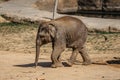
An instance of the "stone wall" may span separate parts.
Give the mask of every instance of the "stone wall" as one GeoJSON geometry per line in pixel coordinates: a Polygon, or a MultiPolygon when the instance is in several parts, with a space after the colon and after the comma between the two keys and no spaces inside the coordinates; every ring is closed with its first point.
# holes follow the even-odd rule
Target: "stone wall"
{"type": "Polygon", "coordinates": [[[55,0],[38,0],[38,2],[37,0],[35,4],[38,9],[43,10],[49,11],[53,11],[54,1],[55,0]]]}
{"type": "Polygon", "coordinates": [[[78,8],[79,6],[79,10],[101,10],[102,9],[102,5],[100,4],[102,4],[101,0],[78,0],[78,6],[79,4],[78,8]]]}
{"type": "Polygon", "coordinates": [[[73,12],[77,12],[78,8],[77,0],[59,0],[58,5],[58,12],[61,13],[66,13],[73,12]]]}
{"type": "Polygon", "coordinates": [[[103,4],[105,12],[106,11],[120,11],[120,0],[104,0],[104,4],[103,4]]]}
{"type": "Polygon", "coordinates": [[[112,11],[120,11],[120,0],[78,0],[79,10],[99,10],[112,11]]]}
{"type": "MultiPolygon", "coordinates": [[[[100,11],[104,10],[107,11],[120,11],[120,0],[59,0],[58,5],[58,12],[60,13],[64,13],[75,12],[83,10],[83,11],[86,10],[84,11],[88,10],[87,11],[91,10],[92,12],[93,10],[97,11],[95,10],[100,11]]],[[[35,3],[39,9],[43,10],[52,11],[53,9],[54,4],[54,0],[39,0],[35,3]]]]}

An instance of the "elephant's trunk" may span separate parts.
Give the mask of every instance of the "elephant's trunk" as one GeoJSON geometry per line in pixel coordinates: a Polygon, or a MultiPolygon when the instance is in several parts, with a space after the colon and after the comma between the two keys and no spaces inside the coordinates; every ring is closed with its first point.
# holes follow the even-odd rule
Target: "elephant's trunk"
{"type": "Polygon", "coordinates": [[[37,37],[36,42],[36,52],[35,63],[35,67],[37,67],[38,63],[39,56],[40,52],[40,48],[41,44],[40,37],[37,37]]]}

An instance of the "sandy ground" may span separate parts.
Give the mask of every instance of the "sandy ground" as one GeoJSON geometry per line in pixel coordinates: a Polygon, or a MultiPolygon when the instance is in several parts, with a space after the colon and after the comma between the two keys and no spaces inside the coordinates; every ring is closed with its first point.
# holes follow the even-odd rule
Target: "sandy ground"
{"type": "Polygon", "coordinates": [[[82,60],[81,59],[80,55],[78,55],[77,60],[79,65],[74,65],[71,67],[67,67],[65,64],[65,63],[69,58],[71,51],[72,50],[68,49],[64,52],[63,53],[61,57],[63,64],[64,62],[65,67],[57,68],[51,68],[50,66],[51,62],[50,58],[51,52],[51,46],[50,44],[46,45],[41,48],[41,54],[39,60],[39,66],[36,68],[34,68],[34,64],[35,52],[35,39],[37,30],[38,29],[33,27],[22,25],[17,25],[16,24],[17,28],[15,26],[11,27],[10,26],[12,25],[8,24],[5,24],[9,26],[5,26],[0,27],[0,80],[120,80],[120,60],[115,59],[112,57],[120,57],[120,35],[119,33],[109,34],[105,34],[108,38],[107,42],[106,40],[105,42],[103,36],[95,36],[89,35],[86,43],[87,51],[90,56],[93,63],[95,63],[88,66],[85,66],[81,65],[82,60]]]}
{"type": "Polygon", "coordinates": [[[57,68],[51,68],[50,66],[51,62],[50,58],[51,52],[51,46],[50,44],[46,45],[41,48],[41,54],[39,60],[39,66],[36,68],[34,68],[34,64],[35,52],[35,40],[37,29],[38,28],[22,25],[16,25],[17,27],[14,26],[10,24],[3,25],[5,26],[0,27],[0,80],[120,80],[120,60],[115,59],[112,57],[120,57],[120,34],[118,33],[109,34],[105,34],[108,38],[107,42],[106,40],[105,42],[103,36],[100,35],[100,36],[89,35],[86,43],[87,51],[90,56],[92,61],[95,64],[88,65],[90,66],[85,66],[81,65],[82,60],[80,55],[78,55],[77,60],[79,65],[74,65],[71,67],[67,67],[65,64],[65,63],[69,58],[71,51],[70,49],[66,49],[66,51],[64,51],[61,57],[63,64],[64,62],[65,67],[57,68]]]}
{"type": "MultiPolygon", "coordinates": [[[[40,56],[39,62],[39,66],[36,68],[34,68],[34,63],[33,65],[34,59],[35,54],[24,54],[7,51],[0,51],[0,80],[120,80],[120,60],[114,59],[112,58],[120,55],[120,54],[90,54],[90,56],[95,64],[89,65],[90,66],[85,66],[80,64],[78,65],[74,65],[71,67],[66,67],[68,66],[57,68],[51,68],[50,65],[51,64],[50,55],[48,54],[44,54],[40,56]]],[[[65,64],[67,57],[61,60],[65,64]]],[[[81,60],[79,55],[77,60],[81,60]]]]}
{"type": "MultiPolygon", "coordinates": [[[[81,63],[82,61],[80,56],[77,57],[77,64],[79,65],[74,65],[71,67],[67,67],[65,64],[65,63],[69,58],[71,51],[72,50],[66,50],[61,57],[62,61],[65,66],[66,67],[56,68],[51,68],[50,66],[51,62],[50,58],[51,50],[50,45],[44,46],[41,49],[41,54],[39,60],[39,65],[36,69],[34,66],[35,50],[35,38],[37,30],[36,28],[28,28],[25,30],[20,31],[21,29],[16,33],[12,32],[13,30],[14,32],[14,27],[12,27],[6,26],[9,28],[1,28],[0,37],[0,80],[120,80],[120,60],[118,59],[114,59],[114,57],[120,57],[120,35],[118,34],[105,34],[108,38],[109,39],[105,42],[102,36],[89,36],[86,44],[88,51],[89,54],[92,60],[93,64],[87,66],[81,65],[81,63]]],[[[31,4],[31,1],[35,2],[32,0],[26,1],[28,0],[13,0],[16,6],[16,1],[20,3],[27,2],[25,1],[29,2],[26,4],[31,4]]],[[[103,20],[101,21],[103,22],[97,22],[99,23],[106,22],[104,23],[111,25],[103,20]]],[[[89,20],[87,21],[92,23],[91,19],[87,19],[89,20]]],[[[5,7],[10,6],[12,6],[10,4],[5,7]]],[[[25,9],[23,9],[29,12],[27,7],[27,10],[25,9]]],[[[5,11],[8,11],[12,9],[9,9],[5,11]]],[[[101,27],[101,24],[97,24],[100,25],[101,27]]],[[[18,8],[17,8],[18,10],[20,9],[18,8]]]]}

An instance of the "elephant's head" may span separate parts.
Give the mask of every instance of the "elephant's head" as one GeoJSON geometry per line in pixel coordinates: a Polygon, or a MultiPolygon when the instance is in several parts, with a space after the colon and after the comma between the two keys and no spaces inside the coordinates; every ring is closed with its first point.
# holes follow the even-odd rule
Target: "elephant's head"
{"type": "Polygon", "coordinates": [[[40,46],[44,45],[42,44],[48,44],[46,43],[52,42],[53,38],[54,39],[56,31],[56,29],[53,23],[45,22],[43,23],[41,23],[38,30],[36,40],[36,53],[35,62],[35,66],[37,66],[38,62],[39,55],[40,51],[40,46]]]}

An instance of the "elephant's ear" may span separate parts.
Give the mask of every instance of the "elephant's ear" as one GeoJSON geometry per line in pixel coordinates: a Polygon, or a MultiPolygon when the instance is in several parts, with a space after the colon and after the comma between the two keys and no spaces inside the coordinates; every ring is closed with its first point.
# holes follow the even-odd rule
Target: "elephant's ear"
{"type": "Polygon", "coordinates": [[[54,38],[56,33],[56,28],[54,24],[52,23],[50,23],[49,26],[49,33],[52,38],[54,38]]]}

